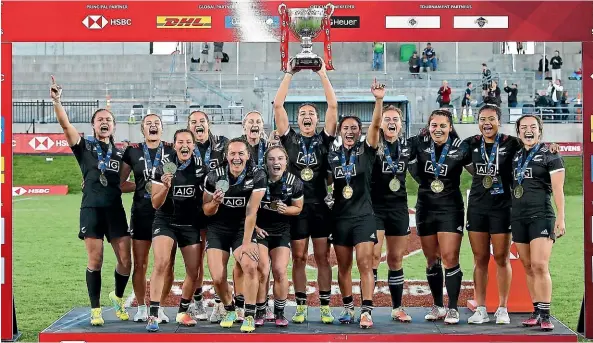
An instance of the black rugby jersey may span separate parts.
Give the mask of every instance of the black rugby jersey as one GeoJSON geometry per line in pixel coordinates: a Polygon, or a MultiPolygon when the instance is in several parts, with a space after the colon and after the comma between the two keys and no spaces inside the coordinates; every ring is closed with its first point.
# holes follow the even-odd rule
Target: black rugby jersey
{"type": "Polygon", "coordinates": [[[71,148],[77,160],[83,176],[84,182],[83,193],[81,207],[100,207],[123,206],[121,196],[120,179],[120,175],[123,152],[112,145],[112,153],[109,160],[106,164],[105,173],[108,182],[108,186],[103,186],[100,182],[100,178],[101,172],[99,168],[99,163],[96,144],[99,144],[102,151],[102,158],[105,159],[108,153],[109,145],[103,142],[97,141],[91,141],[85,138],[81,137],[78,142],[71,148]]]}
{"type": "Polygon", "coordinates": [[[328,158],[330,173],[334,181],[333,193],[334,203],[332,210],[334,218],[351,218],[373,213],[371,198],[371,178],[377,151],[378,150],[368,145],[366,141],[358,142],[351,150],[346,150],[341,146],[334,149],[329,153],[328,158]],[[354,163],[352,164],[350,184],[353,190],[353,196],[349,199],[345,199],[342,193],[347,184],[345,171],[343,167],[342,157],[343,151],[346,165],[351,165],[352,157],[354,153],[354,163]]]}
{"type": "MultiPolygon", "coordinates": [[[[525,219],[538,217],[555,218],[555,213],[551,201],[552,187],[550,174],[564,170],[564,164],[560,155],[551,153],[547,147],[542,144],[538,151],[534,154],[533,159],[529,162],[525,171],[525,176],[522,185],[524,189],[523,196],[518,199],[512,196],[512,220],[525,219]]],[[[528,152],[523,149],[518,151],[513,159],[512,165],[514,178],[512,188],[514,189],[518,186],[516,168],[522,155],[523,164],[527,160],[528,152]]]]}
{"type": "Polygon", "coordinates": [[[377,155],[374,163],[371,184],[371,197],[374,210],[388,209],[403,203],[407,208],[406,176],[406,172],[410,156],[410,148],[404,138],[400,138],[392,143],[386,141],[381,137],[381,142],[377,150],[377,155]],[[393,165],[397,165],[396,176],[400,183],[400,189],[394,192],[388,187],[394,177],[392,167],[385,155],[386,151],[385,146],[388,149],[393,165]]]}
{"type": "Polygon", "coordinates": [[[204,182],[204,187],[205,191],[212,195],[216,192],[216,182],[220,180],[228,180],[230,188],[226,191],[223,201],[219,206],[216,214],[208,218],[208,229],[213,230],[237,232],[244,229],[244,225],[246,214],[246,208],[252,192],[257,191],[265,192],[266,188],[266,175],[264,171],[259,169],[255,170],[251,169],[247,169],[244,179],[238,184],[236,184],[238,180],[229,172],[226,167],[221,167],[209,172],[204,182]]]}
{"type": "Polygon", "coordinates": [[[270,234],[279,233],[285,230],[290,230],[290,221],[292,217],[287,215],[278,213],[271,203],[279,200],[288,206],[291,206],[293,201],[303,200],[303,182],[293,174],[285,172],[284,176],[279,180],[275,182],[268,181],[266,192],[261,202],[260,208],[258,211],[257,222],[257,226],[265,230],[270,234]]]}
{"type": "Polygon", "coordinates": [[[210,170],[223,166],[226,162],[224,152],[229,140],[226,137],[217,135],[210,134],[208,140],[204,143],[196,142],[196,149],[201,154],[195,156],[201,160],[200,164],[206,166],[210,170]]]}
{"type": "MultiPolygon", "coordinates": [[[[145,188],[147,182],[150,182],[156,174],[156,168],[153,169],[158,148],[148,149],[150,160],[150,166],[147,162],[144,149],[146,143],[139,143],[128,146],[125,151],[123,157],[123,161],[130,166],[133,173],[136,187],[133,198],[132,211],[154,212],[150,197],[147,193],[145,188]]],[[[175,158],[176,153],[170,143],[162,142],[163,144],[160,154],[160,160],[159,165],[162,165],[175,158]]]]}
{"type": "MultiPolygon", "coordinates": [[[[197,209],[201,203],[201,199],[199,199],[199,188],[203,181],[206,174],[206,167],[196,164],[195,158],[190,159],[189,165],[183,170],[178,170],[184,164],[180,162],[176,154],[171,157],[171,161],[177,165],[177,169],[171,182],[171,187],[163,204],[156,212],[155,217],[163,218],[167,220],[172,224],[181,225],[193,225],[195,222],[195,216],[197,209]]],[[[162,184],[161,178],[164,173],[162,165],[157,168],[155,175],[155,179],[151,182],[162,184]]]]}
{"type": "Polygon", "coordinates": [[[464,143],[468,144],[471,154],[465,164],[472,164],[475,171],[473,176],[468,205],[475,211],[479,213],[487,213],[493,210],[498,210],[507,208],[511,206],[511,192],[510,187],[512,183],[512,161],[516,153],[520,149],[521,143],[517,138],[509,135],[501,134],[499,140],[498,153],[494,153],[494,159],[491,159],[492,150],[494,143],[485,143],[485,157],[482,151],[482,135],[476,135],[465,139],[464,143]],[[486,175],[492,176],[494,183],[490,189],[486,189],[483,185],[483,180],[486,175]],[[492,161],[488,170],[488,163],[486,157],[492,161]]]}
{"type": "Polygon", "coordinates": [[[328,166],[327,161],[327,157],[332,145],[334,137],[328,135],[323,129],[322,132],[311,137],[303,137],[291,128],[287,132],[279,138],[287,152],[289,157],[288,171],[296,175],[300,178],[302,170],[306,168],[307,164],[307,158],[309,158],[309,168],[311,168],[314,174],[312,180],[308,181],[303,180],[304,188],[304,203],[324,203],[324,199],[327,195],[326,183],[328,166]],[[304,151],[300,141],[304,143],[306,151],[304,151]],[[310,155],[309,154],[313,143],[315,145],[310,155]]]}
{"type": "MultiPolygon", "coordinates": [[[[410,159],[416,159],[419,184],[417,203],[417,209],[428,210],[432,212],[448,212],[452,210],[459,210],[463,211],[464,207],[463,199],[460,189],[460,178],[464,165],[469,164],[469,147],[466,143],[457,138],[451,138],[450,148],[441,168],[439,178],[444,184],[443,192],[435,193],[431,190],[431,184],[435,179],[434,168],[431,159],[431,144],[432,140],[430,136],[423,137],[413,137],[409,139],[408,144],[410,144],[411,154],[410,159]]],[[[435,145],[435,159],[438,164],[440,156],[446,144],[439,146],[435,145]]]]}

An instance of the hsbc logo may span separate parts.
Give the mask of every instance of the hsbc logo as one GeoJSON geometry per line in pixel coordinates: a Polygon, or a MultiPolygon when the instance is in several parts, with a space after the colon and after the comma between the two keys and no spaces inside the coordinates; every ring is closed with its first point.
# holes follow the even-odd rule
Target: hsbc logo
{"type": "Polygon", "coordinates": [[[13,189],[12,193],[13,197],[21,196],[26,194],[31,195],[46,195],[50,194],[51,189],[47,188],[43,188],[43,186],[39,188],[32,187],[28,187],[28,189],[26,189],[22,187],[13,187],[13,189]]]}
{"type": "Polygon", "coordinates": [[[24,188],[20,187],[13,187],[12,194],[14,196],[21,196],[25,194],[26,194],[27,191],[24,188]]]}
{"type": "Polygon", "coordinates": [[[29,141],[29,146],[30,146],[36,151],[47,151],[51,149],[55,144],[53,140],[52,139],[48,137],[41,136],[39,137],[35,137],[29,141]]]}
{"type": "Polygon", "coordinates": [[[100,30],[104,28],[108,25],[115,26],[129,26],[133,23],[131,19],[116,18],[118,19],[108,19],[101,15],[89,15],[82,20],[82,24],[86,27],[91,30],[100,30]]]}

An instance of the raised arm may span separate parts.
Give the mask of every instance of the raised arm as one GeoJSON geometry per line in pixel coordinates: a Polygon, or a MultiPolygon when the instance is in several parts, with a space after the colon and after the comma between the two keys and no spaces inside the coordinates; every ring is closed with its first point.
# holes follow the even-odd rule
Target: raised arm
{"type": "Polygon", "coordinates": [[[337,128],[338,104],[334,89],[328,77],[324,62],[322,62],[322,68],[317,72],[321,79],[321,80],[325,95],[327,104],[327,109],[325,119],[325,129],[326,133],[330,136],[335,136],[337,128]]]}
{"type": "Polygon", "coordinates": [[[287,70],[281,83],[274,99],[274,104],[273,106],[275,123],[278,134],[282,136],[287,132],[289,128],[289,124],[288,115],[284,107],[284,103],[287,95],[292,78],[296,71],[293,71],[292,68],[293,60],[291,60],[287,67],[287,70]]]}
{"type": "Polygon", "coordinates": [[[54,76],[52,74],[51,79],[51,83],[50,94],[54,105],[54,109],[58,122],[62,128],[69,146],[73,146],[76,145],[81,137],[76,129],[70,122],[67,114],[64,108],[61,103],[62,88],[56,84],[54,76]]]}
{"type": "Polygon", "coordinates": [[[376,99],[373,114],[372,120],[368,130],[366,138],[367,142],[371,147],[376,148],[378,147],[379,137],[379,132],[381,120],[383,105],[383,100],[385,93],[385,85],[377,83],[376,78],[371,87],[371,91],[375,98],[376,99]]]}

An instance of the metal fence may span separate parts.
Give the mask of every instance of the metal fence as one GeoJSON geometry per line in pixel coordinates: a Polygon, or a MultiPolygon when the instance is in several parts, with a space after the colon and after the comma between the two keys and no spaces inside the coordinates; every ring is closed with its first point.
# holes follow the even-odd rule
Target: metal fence
{"type": "Polygon", "coordinates": [[[144,116],[150,113],[159,115],[164,124],[186,123],[189,114],[193,111],[199,110],[208,114],[210,122],[220,124],[237,124],[242,123],[242,119],[244,114],[244,107],[226,108],[206,108],[202,107],[198,108],[181,106],[176,108],[168,107],[128,108],[117,107],[112,109],[117,122],[132,124],[139,124],[144,116]]]}
{"type": "MultiPolygon", "coordinates": [[[[42,124],[49,123],[57,123],[57,119],[53,107],[53,103],[50,101],[40,100],[42,101],[21,101],[13,102],[13,123],[38,123],[42,124]]],[[[99,107],[99,100],[95,101],[76,101],[64,102],[62,103],[69,117],[71,123],[89,123],[93,114],[99,107]]]]}

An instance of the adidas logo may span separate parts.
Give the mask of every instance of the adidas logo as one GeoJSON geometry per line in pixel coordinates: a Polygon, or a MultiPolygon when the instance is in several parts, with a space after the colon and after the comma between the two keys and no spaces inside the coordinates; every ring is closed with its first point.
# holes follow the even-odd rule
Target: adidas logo
{"type": "Polygon", "coordinates": [[[548,235],[548,230],[546,229],[544,230],[539,234],[544,235],[548,235]]]}
{"type": "Polygon", "coordinates": [[[370,238],[373,239],[375,239],[375,233],[371,234],[370,238]]]}
{"type": "Polygon", "coordinates": [[[407,231],[407,232],[411,232],[410,228],[408,226],[407,231]]]}
{"type": "Polygon", "coordinates": [[[155,229],[153,234],[155,234],[155,235],[159,233],[160,232],[160,228],[156,228],[158,229],[155,229]]]}
{"type": "Polygon", "coordinates": [[[458,226],[460,227],[457,227],[457,231],[462,232],[463,230],[462,226],[458,226]]]}
{"type": "Polygon", "coordinates": [[[145,158],[141,157],[140,156],[139,161],[144,161],[144,159],[145,158]]]}

